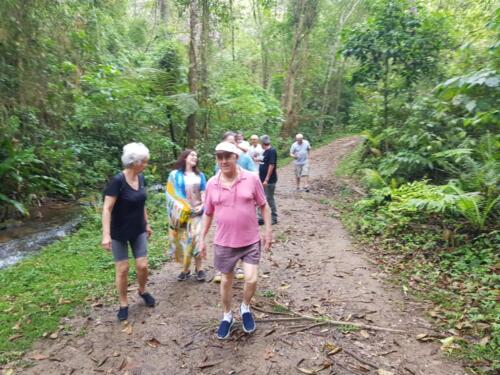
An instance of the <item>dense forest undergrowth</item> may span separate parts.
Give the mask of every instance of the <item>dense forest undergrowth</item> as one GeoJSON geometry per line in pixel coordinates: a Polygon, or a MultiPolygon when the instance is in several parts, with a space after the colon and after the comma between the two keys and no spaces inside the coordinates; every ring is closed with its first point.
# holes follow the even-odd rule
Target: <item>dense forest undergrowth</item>
{"type": "MultiPolygon", "coordinates": [[[[500,77],[500,12],[494,1],[326,0],[199,0],[25,1],[5,0],[0,7],[0,221],[23,216],[49,199],[99,201],[102,185],[118,170],[121,147],[132,140],[145,143],[151,150],[151,165],[146,176],[149,182],[163,182],[177,154],[186,147],[196,147],[205,171],[213,170],[213,148],[225,130],[241,130],[245,135],[269,133],[283,158],[296,132],[301,132],[314,146],[343,132],[361,133],[366,142],[345,168],[364,182],[369,195],[353,206],[354,213],[363,220],[346,220],[352,230],[367,239],[377,238],[377,250],[390,252],[395,268],[408,277],[406,287],[437,303],[436,319],[455,334],[446,349],[459,350],[479,369],[498,368],[495,356],[499,348],[498,271],[499,223],[500,77]]],[[[72,287],[62,281],[68,276],[62,263],[59,276],[44,269],[65,259],[55,254],[95,246],[96,213],[92,213],[79,233],[11,270],[1,271],[0,311],[8,313],[8,322],[1,325],[3,362],[57,325],[58,320],[90,294],[81,283],[72,287]],[[32,297],[30,287],[40,290],[52,284],[75,298],[48,292],[32,297]],[[27,290],[21,304],[20,290],[27,290]]],[[[106,270],[111,266],[101,259],[78,259],[83,273],[94,273],[99,264],[106,270]]],[[[152,244],[153,263],[164,261],[160,244],[152,244]]],[[[111,268],[96,284],[109,285],[111,268]]],[[[156,226],[162,231],[162,217],[158,211],[156,226]]]]}

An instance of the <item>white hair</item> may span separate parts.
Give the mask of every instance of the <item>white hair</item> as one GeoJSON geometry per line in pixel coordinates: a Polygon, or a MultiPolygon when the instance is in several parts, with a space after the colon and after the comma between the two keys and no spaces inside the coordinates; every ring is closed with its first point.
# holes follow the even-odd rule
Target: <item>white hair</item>
{"type": "Polygon", "coordinates": [[[123,153],[121,158],[123,166],[126,168],[128,168],[139,162],[149,159],[150,155],[149,150],[143,143],[137,143],[133,142],[128,144],[123,147],[123,153]]]}

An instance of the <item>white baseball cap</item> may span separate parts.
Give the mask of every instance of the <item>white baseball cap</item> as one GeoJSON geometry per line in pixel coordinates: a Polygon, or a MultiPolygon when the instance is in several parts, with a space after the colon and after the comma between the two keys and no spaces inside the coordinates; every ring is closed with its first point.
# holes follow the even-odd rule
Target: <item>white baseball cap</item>
{"type": "Polygon", "coordinates": [[[228,142],[221,142],[216,146],[215,151],[223,151],[233,153],[239,156],[242,152],[237,146],[232,143],[228,142]]]}

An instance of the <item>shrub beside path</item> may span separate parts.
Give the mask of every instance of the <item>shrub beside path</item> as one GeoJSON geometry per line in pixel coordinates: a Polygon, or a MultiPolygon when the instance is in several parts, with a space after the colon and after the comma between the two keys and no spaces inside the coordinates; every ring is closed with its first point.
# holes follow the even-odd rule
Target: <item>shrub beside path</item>
{"type": "MultiPolygon", "coordinates": [[[[133,286],[130,291],[131,299],[128,325],[123,325],[116,321],[115,301],[99,301],[91,306],[89,313],[60,322],[66,326],[56,338],[39,341],[25,357],[33,366],[14,371],[29,374],[89,374],[93,373],[130,374],[356,374],[462,375],[466,373],[459,364],[444,356],[438,340],[420,342],[417,337],[431,337],[436,334],[423,316],[428,306],[414,301],[402,293],[401,288],[383,281],[384,276],[361,249],[355,247],[332,208],[323,203],[335,184],[329,184],[334,170],[342,158],[355,148],[359,141],[357,137],[346,137],[313,151],[311,164],[312,190],[308,193],[296,193],[294,188],[293,165],[288,165],[280,169],[276,198],[279,212],[279,224],[274,226],[275,243],[271,253],[264,254],[254,312],[259,322],[255,334],[248,336],[241,331],[239,323],[228,341],[219,341],[214,337],[220,315],[218,285],[210,282],[200,284],[192,280],[180,284],[175,278],[179,270],[178,264],[168,263],[150,276],[150,290],[159,302],[155,309],[146,308],[139,299],[133,286]],[[375,331],[365,326],[375,326],[383,328],[375,331]]],[[[242,282],[235,289],[234,312],[241,300],[242,282]]]]}

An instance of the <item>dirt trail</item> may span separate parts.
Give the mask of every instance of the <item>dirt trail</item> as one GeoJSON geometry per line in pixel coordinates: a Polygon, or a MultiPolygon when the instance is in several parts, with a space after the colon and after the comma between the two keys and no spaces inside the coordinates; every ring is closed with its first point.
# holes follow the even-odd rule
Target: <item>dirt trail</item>
{"type": "MultiPolygon", "coordinates": [[[[273,299],[300,313],[314,316],[327,315],[334,319],[404,330],[405,334],[324,326],[311,327],[313,322],[304,321],[259,323],[256,333],[247,337],[238,327],[230,340],[222,342],[215,338],[215,331],[221,314],[218,295],[218,285],[209,282],[200,284],[190,280],[181,284],[174,279],[180,267],[170,262],[151,276],[150,289],[159,302],[154,310],[144,307],[132,292],[129,333],[116,320],[114,306],[94,307],[89,316],[68,320],[73,332],[57,339],[40,341],[26,358],[42,355],[51,358],[35,361],[35,366],[21,372],[32,374],[88,374],[98,372],[140,374],[298,374],[301,367],[305,372],[324,367],[318,374],[381,374],[455,375],[466,374],[459,364],[444,357],[439,348],[439,342],[422,343],[416,340],[417,334],[432,333],[429,323],[422,318],[421,310],[426,306],[413,302],[395,287],[384,283],[380,272],[363,253],[363,249],[354,247],[339,220],[332,216],[332,209],[321,202],[326,184],[312,184],[321,187],[308,193],[295,193],[293,185],[293,167],[289,165],[279,170],[279,185],[276,196],[280,223],[273,227],[276,241],[272,252],[263,255],[256,305],[262,310],[277,311],[273,299]],[[331,344],[343,348],[338,353],[328,356],[327,352],[334,348],[331,344]],[[87,333],[82,337],[75,333],[83,330],[87,333]],[[302,328],[309,328],[301,332],[291,332],[302,328]]],[[[354,148],[359,140],[353,137],[340,139],[312,153],[311,174],[314,181],[330,179],[340,159],[354,148]]],[[[268,314],[253,310],[258,319],[290,318],[286,315],[268,314]]],[[[242,286],[240,282],[235,291],[234,312],[241,300],[242,286]]]]}

